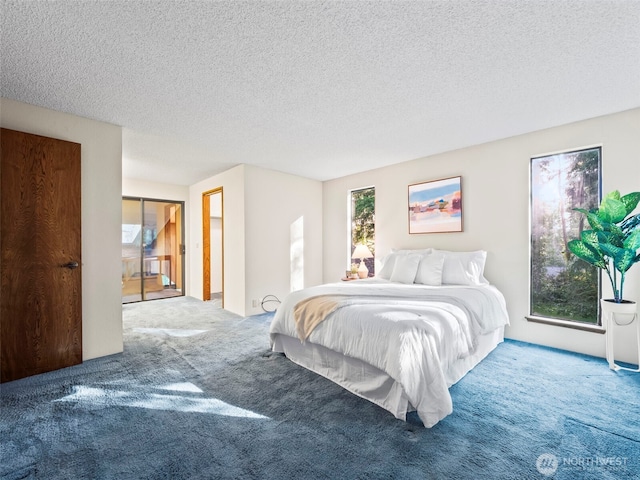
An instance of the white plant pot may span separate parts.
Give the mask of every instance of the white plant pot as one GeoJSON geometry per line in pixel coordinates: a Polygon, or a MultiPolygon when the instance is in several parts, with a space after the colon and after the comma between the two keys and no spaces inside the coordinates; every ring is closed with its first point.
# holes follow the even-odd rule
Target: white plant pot
{"type": "Polygon", "coordinates": [[[615,301],[607,299],[601,299],[600,302],[603,314],[606,316],[611,315],[612,320],[618,325],[622,326],[631,324],[635,318],[637,311],[637,303],[634,301],[628,301],[621,303],[616,303],[615,301]]]}
{"type": "Polygon", "coordinates": [[[620,370],[625,370],[633,372],[640,372],[640,320],[637,319],[637,303],[634,301],[627,301],[623,303],[617,303],[611,300],[600,299],[603,319],[603,325],[606,330],[605,334],[606,340],[606,358],[610,369],[615,371],[620,370]],[[635,321],[636,334],[636,342],[638,357],[638,368],[635,369],[621,366],[615,362],[614,345],[614,331],[616,325],[621,326],[631,325],[635,321]]]}

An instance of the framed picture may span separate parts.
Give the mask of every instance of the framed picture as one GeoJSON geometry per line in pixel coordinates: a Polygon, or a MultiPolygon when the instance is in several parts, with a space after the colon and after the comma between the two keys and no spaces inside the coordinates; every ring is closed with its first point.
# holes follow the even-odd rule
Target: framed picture
{"type": "Polygon", "coordinates": [[[461,176],[409,185],[408,191],[409,234],[456,232],[462,232],[462,203],[461,176]]]}

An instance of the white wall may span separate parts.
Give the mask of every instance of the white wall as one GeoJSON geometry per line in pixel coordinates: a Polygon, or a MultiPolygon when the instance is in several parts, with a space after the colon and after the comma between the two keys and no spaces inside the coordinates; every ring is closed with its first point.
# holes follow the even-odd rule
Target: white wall
{"type": "Polygon", "coordinates": [[[0,102],[0,122],[2,127],[74,142],[81,144],[82,192],[82,236],[83,360],[89,359],[123,351],[122,330],[121,280],[121,181],[122,133],[120,127],[30,105],[2,98],[0,102]]]}
{"type": "Polygon", "coordinates": [[[127,178],[122,178],[122,196],[128,196],[139,197],[162,200],[185,201],[185,210],[189,200],[189,186],[176,185],[152,182],[137,179],[127,178]]]}
{"type": "Polygon", "coordinates": [[[216,293],[221,292],[223,287],[222,282],[222,221],[221,217],[210,217],[210,272],[211,276],[210,281],[210,285],[211,293],[216,293]]]}
{"type": "Polygon", "coordinates": [[[222,193],[217,193],[209,196],[210,206],[210,289],[211,293],[215,293],[222,292],[223,288],[222,279],[223,270],[222,241],[222,193]]]}
{"type": "MultiPolygon", "coordinates": [[[[411,161],[338,179],[324,183],[323,215],[324,219],[323,249],[324,255],[324,282],[334,281],[341,276],[347,263],[345,243],[348,237],[347,222],[347,196],[349,190],[370,185],[376,186],[376,253],[379,260],[393,247],[414,248],[430,246],[454,250],[468,250],[483,249],[488,251],[486,277],[502,290],[507,300],[511,323],[506,335],[512,338],[603,357],[605,350],[604,335],[529,322],[524,317],[528,314],[529,284],[529,161],[532,156],[599,144],[603,145],[603,192],[617,189],[624,193],[640,190],[640,108],[624,112],[411,161]],[[462,175],[464,233],[408,235],[407,186],[412,183],[462,175]]],[[[636,266],[626,275],[625,296],[640,301],[640,267],[636,266]]],[[[625,335],[615,346],[622,360],[637,361],[633,348],[633,335],[625,335]]]]}
{"type": "Polygon", "coordinates": [[[191,250],[196,253],[191,257],[190,294],[202,299],[202,193],[223,186],[224,274],[224,308],[240,315],[250,315],[263,312],[259,305],[253,307],[253,300],[260,300],[270,293],[281,298],[291,290],[291,229],[293,223],[302,218],[304,226],[302,238],[304,249],[302,279],[303,287],[322,283],[322,186],[321,182],[248,165],[240,165],[190,187],[191,212],[191,250]]]}
{"type": "Polygon", "coordinates": [[[322,283],[322,183],[318,181],[247,165],[245,185],[246,279],[246,315],[262,313],[261,306],[253,307],[253,300],[260,300],[270,293],[281,299],[294,288],[298,289],[322,283]],[[295,258],[300,250],[300,258],[295,258]],[[299,234],[300,238],[292,238],[299,234]]]}

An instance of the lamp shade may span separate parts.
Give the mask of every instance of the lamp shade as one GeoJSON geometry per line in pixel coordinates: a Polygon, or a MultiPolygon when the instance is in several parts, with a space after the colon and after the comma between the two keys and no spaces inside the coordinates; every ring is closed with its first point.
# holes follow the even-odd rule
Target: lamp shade
{"type": "Polygon", "coordinates": [[[371,258],[374,256],[365,244],[358,244],[355,249],[352,255],[352,258],[358,258],[360,259],[371,258]]]}

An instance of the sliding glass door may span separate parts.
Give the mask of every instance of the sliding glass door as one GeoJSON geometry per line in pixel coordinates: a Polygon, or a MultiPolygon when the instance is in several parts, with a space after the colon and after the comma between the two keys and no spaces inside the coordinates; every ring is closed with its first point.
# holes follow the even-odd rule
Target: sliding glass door
{"type": "Polygon", "coordinates": [[[122,204],[122,303],[129,303],[184,295],[184,234],[183,221],[184,202],[125,197],[122,204]]]}

